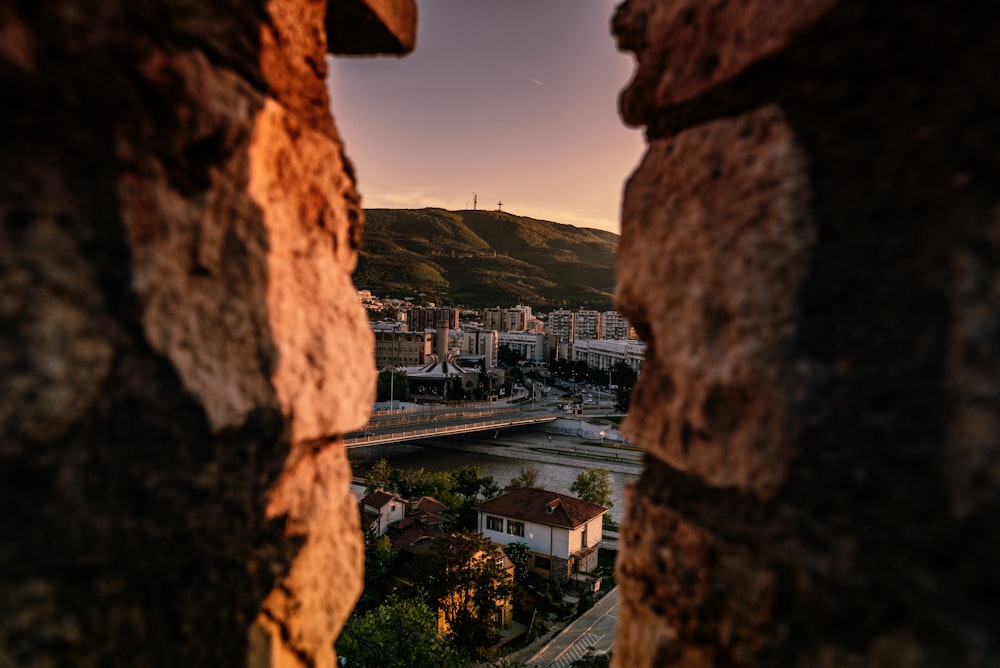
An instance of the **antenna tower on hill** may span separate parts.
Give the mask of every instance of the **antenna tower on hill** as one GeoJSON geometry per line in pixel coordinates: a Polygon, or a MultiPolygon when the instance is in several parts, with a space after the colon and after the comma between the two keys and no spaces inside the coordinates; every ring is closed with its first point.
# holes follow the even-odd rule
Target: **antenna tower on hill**
{"type": "Polygon", "coordinates": [[[498,211],[502,211],[502,201],[498,201],[498,211]]]}
{"type": "Polygon", "coordinates": [[[477,193],[474,192],[473,195],[474,196],[473,203],[473,210],[477,210],[477,193]]]}

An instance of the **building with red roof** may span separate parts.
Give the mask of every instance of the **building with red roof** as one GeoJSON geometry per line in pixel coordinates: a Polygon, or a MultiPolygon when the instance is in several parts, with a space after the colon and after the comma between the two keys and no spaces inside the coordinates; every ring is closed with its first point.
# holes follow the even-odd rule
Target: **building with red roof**
{"type": "Polygon", "coordinates": [[[497,544],[504,545],[515,542],[525,542],[532,554],[529,564],[531,571],[566,581],[573,574],[593,571],[597,566],[597,547],[602,537],[602,518],[609,509],[573,497],[537,488],[522,488],[511,491],[477,505],[479,532],[497,544]]]}

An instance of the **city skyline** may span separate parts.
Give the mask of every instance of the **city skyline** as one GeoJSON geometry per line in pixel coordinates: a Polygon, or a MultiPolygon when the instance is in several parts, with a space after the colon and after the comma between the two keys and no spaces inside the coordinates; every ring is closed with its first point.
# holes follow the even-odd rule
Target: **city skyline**
{"type": "Polygon", "coordinates": [[[328,80],[333,110],[350,159],[354,162],[365,208],[420,208],[471,209],[476,192],[480,209],[502,209],[514,214],[619,233],[620,190],[642,155],[642,133],[624,126],[617,112],[617,96],[633,75],[633,58],[618,52],[609,28],[617,0],[549,0],[544,3],[516,0],[500,3],[439,0],[420,3],[416,52],[404,58],[331,58],[328,80]]]}

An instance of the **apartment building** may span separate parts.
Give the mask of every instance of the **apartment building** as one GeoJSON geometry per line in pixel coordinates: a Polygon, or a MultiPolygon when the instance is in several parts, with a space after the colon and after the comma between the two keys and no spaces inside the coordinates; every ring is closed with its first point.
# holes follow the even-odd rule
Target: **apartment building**
{"type": "Polygon", "coordinates": [[[641,368],[645,352],[645,345],[642,341],[634,340],[621,340],[594,339],[590,340],[578,340],[574,342],[571,352],[571,360],[576,361],[582,361],[592,367],[607,370],[617,362],[624,362],[638,373],[641,368]]]}
{"type": "Polygon", "coordinates": [[[547,333],[554,336],[558,337],[559,341],[563,343],[571,342],[574,338],[574,324],[575,320],[573,311],[565,309],[559,309],[548,314],[547,333]]]}
{"type": "Polygon", "coordinates": [[[590,310],[580,309],[574,313],[574,332],[573,341],[584,339],[601,339],[601,313],[595,310],[590,310]]]}
{"type": "Polygon", "coordinates": [[[383,369],[388,367],[413,366],[424,364],[433,351],[434,331],[423,332],[375,331],[374,335],[375,339],[375,361],[377,369],[383,369]]]}
{"type": "Polygon", "coordinates": [[[632,339],[635,338],[634,333],[626,317],[617,311],[606,311],[601,314],[601,338],[605,339],[616,340],[632,339]]]}
{"type": "Polygon", "coordinates": [[[494,330],[470,330],[462,333],[461,355],[483,357],[487,369],[497,368],[498,364],[498,353],[499,343],[498,332],[494,330]]]}

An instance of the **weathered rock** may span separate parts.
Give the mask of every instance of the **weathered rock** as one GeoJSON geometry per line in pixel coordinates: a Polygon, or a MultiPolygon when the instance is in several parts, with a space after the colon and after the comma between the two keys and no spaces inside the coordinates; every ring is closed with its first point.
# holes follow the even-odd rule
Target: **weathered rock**
{"type": "MultiPolygon", "coordinates": [[[[326,2],[304,0],[260,2],[107,2],[81,8],[71,2],[0,4],[0,80],[10,101],[0,111],[6,143],[0,157],[0,362],[3,394],[0,404],[0,487],[6,539],[0,548],[0,586],[9,603],[0,614],[0,665],[332,666],[334,639],[361,589],[361,535],[340,434],[365,422],[374,389],[371,335],[351,282],[362,222],[359,198],[330,111],[325,85],[326,2]]],[[[385,26],[352,24],[354,44],[384,48],[385,26]]],[[[413,20],[413,2],[402,2],[399,17],[378,5],[397,33],[413,20]]]]}
{"type": "Polygon", "coordinates": [[[629,2],[618,13],[619,40],[638,55],[637,78],[621,98],[627,120],[647,124],[650,149],[625,190],[617,302],[647,340],[649,354],[624,431],[648,450],[646,472],[630,492],[619,573],[622,591],[617,666],[990,666],[1000,662],[995,600],[1000,582],[993,566],[1000,557],[998,447],[1000,343],[997,338],[1000,186],[1000,84],[991,63],[1000,58],[996,17],[984,3],[917,2],[895,7],[845,0],[783,8],[772,3],[726,3],[682,10],[680,3],[629,2]],[[698,69],[704,54],[716,54],[711,68],[698,69]]]}
{"type": "Polygon", "coordinates": [[[763,497],[771,494],[781,483],[786,466],[795,453],[789,447],[798,407],[796,395],[804,380],[794,364],[795,307],[815,233],[809,219],[808,190],[803,154],[779,109],[771,107],[686,130],[675,137],[654,141],[628,185],[624,195],[622,240],[618,252],[619,264],[630,268],[619,276],[616,295],[618,306],[639,317],[649,341],[643,372],[658,382],[640,384],[633,398],[628,428],[632,434],[641,434],[647,451],[680,470],[693,472],[717,486],[735,486],[763,497]]]}
{"type": "Polygon", "coordinates": [[[638,64],[634,78],[622,94],[621,107],[625,121],[636,125],[647,124],[656,113],[673,105],[690,100],[721,82],[727,81],[757,62],[780,51],[836,4],[837,0],[785,0],[766,2],[747,0],[708,3],[685,0],[625,0],[616,11],[613,28],[620,48],[637,54],[638,64]]]}

